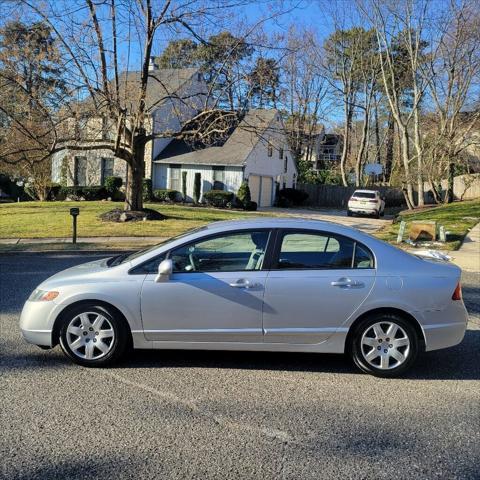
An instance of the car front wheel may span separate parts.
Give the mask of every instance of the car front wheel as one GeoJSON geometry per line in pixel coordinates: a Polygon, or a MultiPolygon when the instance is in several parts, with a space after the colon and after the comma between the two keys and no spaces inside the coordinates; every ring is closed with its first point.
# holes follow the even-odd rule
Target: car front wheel
{"type": "Polygon", "coordinates": [[[113,363],[121,357],[128,345],[128,332],[122,319],[105,307],[93,304],[83,304],[71,310],[64,316],[60,332],[60,344],[63,351],[71,360],[78,364],[89,367],[102,367],[113,363]]]}
{"type": "Polygon", "coordinates": [[[379,377],[394,377],[408,370],[413,364],[418,354],[419,346],[419,341],[417,333],[410,323],[400,316],[393,314],[381,314],[367,317],[356,328],[352,338],[351,353],[354,363],[363,371],[379,377]]]}

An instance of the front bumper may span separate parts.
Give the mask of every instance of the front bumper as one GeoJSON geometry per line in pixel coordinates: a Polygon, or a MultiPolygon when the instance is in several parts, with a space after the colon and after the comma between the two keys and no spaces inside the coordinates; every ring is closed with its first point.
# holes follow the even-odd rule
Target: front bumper
{"type": "Polygon", "coordinates": [[[23,338],[28,342],[37,345],[49,347],[53,347],[53,342],[52,333],[55,320],[63,307],[62,305],[57,304],[52,301],[48,302],[34,301],[27,301],[23,308],[20,319],[20,327],[23,338]]]}

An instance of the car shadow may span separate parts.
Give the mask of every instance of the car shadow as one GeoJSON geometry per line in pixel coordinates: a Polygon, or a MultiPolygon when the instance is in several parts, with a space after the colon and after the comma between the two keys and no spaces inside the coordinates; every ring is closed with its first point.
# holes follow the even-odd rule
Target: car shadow
{"type": "MultiPolygon", "coordinates": [[[[203,351],[191,350],[136,350],[114,368],[130,369],[143,368],[200,368],[246,370],[289,371],[347,374],[360,374],[346,355],[279,352],[203,351]]],[[[447,349],[424,353],[420,354],[414,367],[401,378],[408,380],[480,380],[480,330],[467,330],[464,340],[460,345],[447,349]]]]}

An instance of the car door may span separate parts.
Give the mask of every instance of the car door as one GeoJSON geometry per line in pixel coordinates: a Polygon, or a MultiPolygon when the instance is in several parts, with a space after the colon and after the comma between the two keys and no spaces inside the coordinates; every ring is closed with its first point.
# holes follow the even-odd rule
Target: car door
{"type": "Polygon", "coordinates": [[[265,342],[276,343],[311,344],[321,343],[336,331],[341,328],[345,321],[355,312],[368,296],[375,282],[375,272],[373,255],[365,246],[347,237],[326,232],[298,230],[283,230],[278,233],[272,269],[269,274],[265,291],[263,325],[265,342]]]}
{"type": "Polygon", "coordinates": [[[262,342],[262,321],[263,299],[266,275],[263,265],[271,231],[263,229],[231,232],[202,238],[178,247],[167,253],[173,264],[173,273],[167,282],[155,283],[156,272],[147,275],[143,284],[141,295],[142,320],[146,338],[156,341],[207,342],[262,342]]]}

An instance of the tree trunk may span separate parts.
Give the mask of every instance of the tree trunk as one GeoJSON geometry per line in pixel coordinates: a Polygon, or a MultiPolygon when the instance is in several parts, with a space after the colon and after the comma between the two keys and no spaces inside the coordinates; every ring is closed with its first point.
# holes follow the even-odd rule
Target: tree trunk
{"type": "Polygon", "coordinates": [[[418,206],[424,206],[424,192],[423,169],[423,148],[421,135],[420,128],[420,121],[418,107],[415,111],[414,120],[414,140],[417,157],[417,179],[418,201],[418,206]]]}
{"type": "Polygon", "coordinates": [[[394,151],[395,121],[393,115],[389,112],[387,126],[386,151],[385,161],[384,176],[384,181],[386,184],[390,184],[390,181],[392,170],[394,151]]]}
{"type": "Polygon", "coordinates": [[[448,179],[448,184],[447,191],[445,197],[445,203],[452,203],[454,199],[454,173],[455,165],[453,162],[449,164],[448,179]]]}
{"type": "Polygon", "coordinates": [[[406,126],[401,129],[401,151],[405,174],[406,191],[408,199],[407,205],[409,209],[414,208],[415,204],[414,197],[412,180],[410,172],[410,167],[409,163],[410,155],[410,149],[408,132],[406,126]]]}
{"type": "Polygon", "coordinates": [[[368,109],[367,107],[365,114],[362,132],[361,142],[357,156],[355,168],[356,182],[356,187],[362,186],[363,175],[362,174],[362,167],[365,149],[367,141],[368,134],[369,116],[368,109]]]}
{"type": "Polygon", "coordinates": [[[145,133],[143,132],[135,135],[133,139],[132,158],[130,163],[127,163],[128,173],[127,173],[129,181],[127,182],[125,195],[125,210],[130,210],[137,211],[143,209],[143,181],[145,169],[144,154],[145,156],[145,133]]]}
{"type": "Polygon", "coordinates": [[[340,163],[340,167],[342,180],[344,186],[348,186],[348,183],[345,170],[345,167],[348,155],[350,140],[350,136],[352,117],[353,111],[349,104],[346,102],[345,110],[346,116],[344,130],[344,134],[343,145],[340,163]]]}

